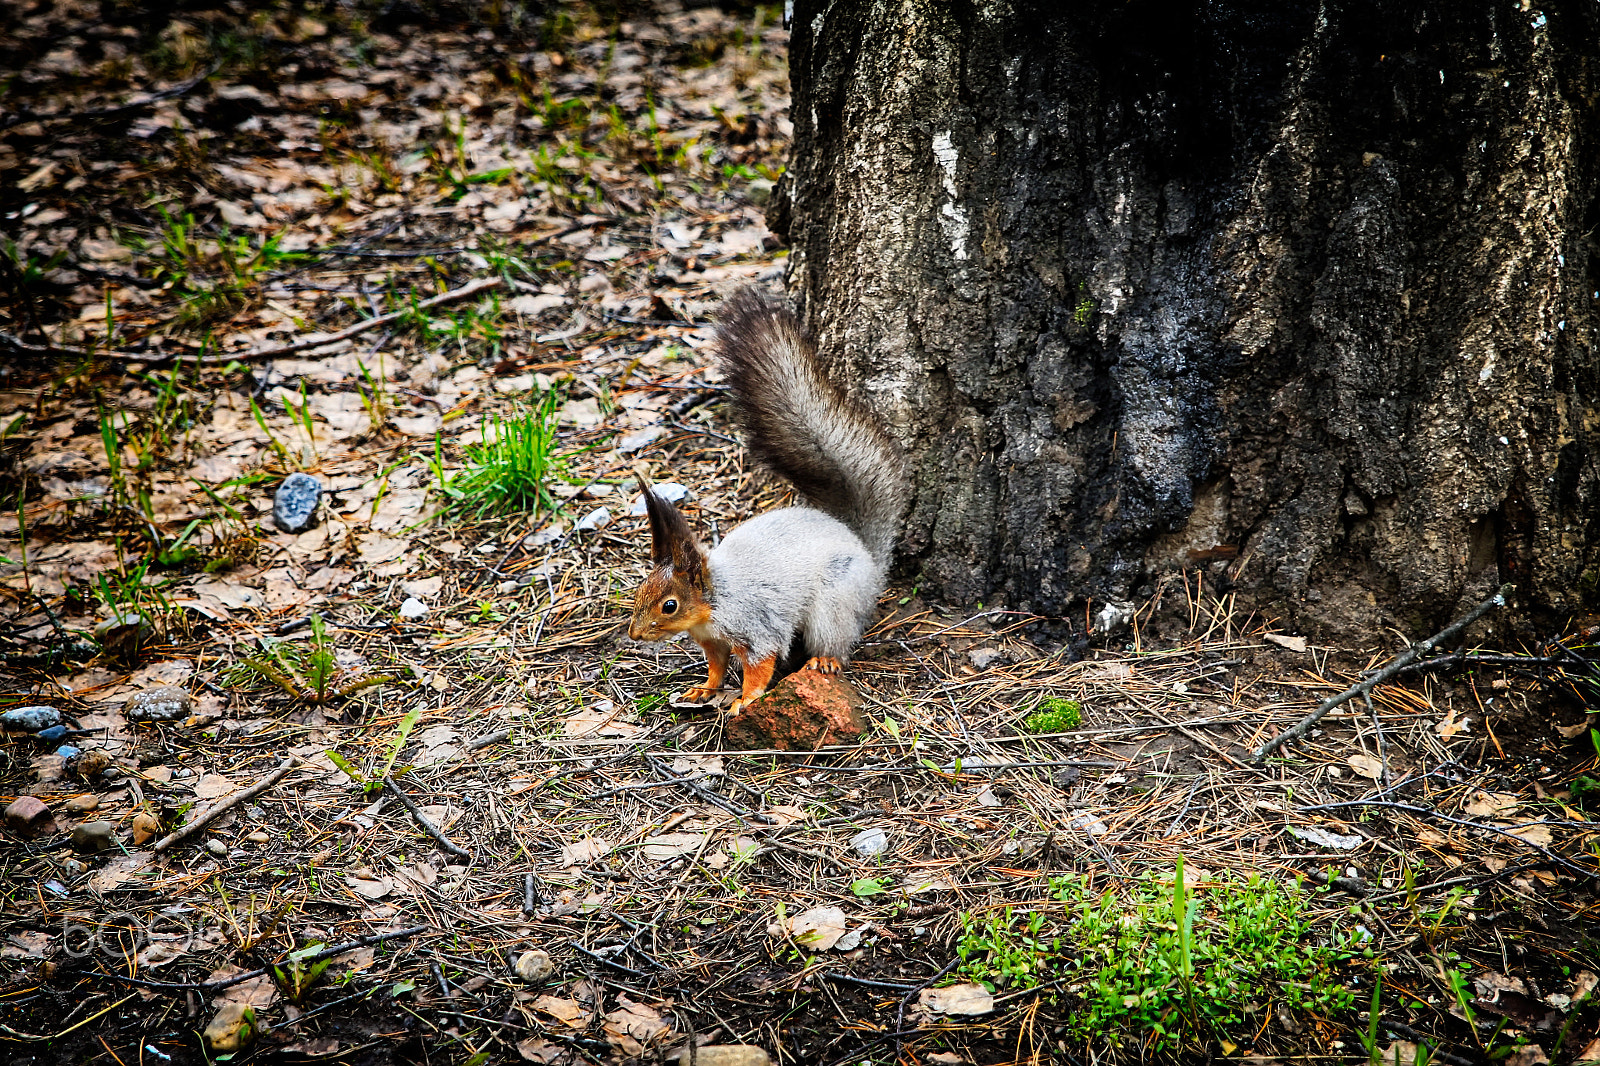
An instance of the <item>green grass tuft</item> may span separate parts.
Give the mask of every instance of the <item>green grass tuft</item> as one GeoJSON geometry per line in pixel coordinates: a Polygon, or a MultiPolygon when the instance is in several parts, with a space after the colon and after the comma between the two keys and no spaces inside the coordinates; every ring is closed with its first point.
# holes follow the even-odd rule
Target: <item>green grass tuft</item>
{"type": "Polygon", "coordinates": [[[1256,876],[1224,876],[1203,888],[1181,886],[1181,864],[1174,879],[1145,878],[1129,891],[1092,891],[1085,877],[1052,878],[1052,894],[1067,910],[1058,920],[1036,910],[1020,916],[1010,908],[979,917],[963,916],[964,934],[957,946],[963,976],[997,989],[1049,988],[1046,994],[1071,1006],[1067,1029],[1075,1039],[1119,1044],[1130,1038],[1154,1053],[1242,1040],[1272,1017],[1278,1005],[1322,1015],[1351,1010],[1355,998],[1339,971],[1356,950],[1350,933],[1338,928],[1313,929],[1308,898],[1298,884],[1287,886],[1256,876]]]}
{"type": "Polygon", "coordinates": [[[521,511],[556,513],[562,504],[551,492],[552,482],[565,477],[568,456],[558,449],[555,427],[556,393],[547,391],[539,404],[505,419],[495,415],[483,429],[483,442],[466,445],[467,465],[460,473],[446,477],[436,461],[435,468],[449,510],[478,517],[488,514],[521,511]]]}

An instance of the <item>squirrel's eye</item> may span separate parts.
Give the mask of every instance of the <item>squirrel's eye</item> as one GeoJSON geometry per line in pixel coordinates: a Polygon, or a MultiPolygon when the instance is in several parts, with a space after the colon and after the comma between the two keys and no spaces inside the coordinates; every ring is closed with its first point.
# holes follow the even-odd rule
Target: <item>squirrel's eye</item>
{"type": "Polygon", "coordinates": [[[661,610],[663,614],[672,615],[678,610],[678,602],[674,599],[669,598],[661,603],[661,610]]]}

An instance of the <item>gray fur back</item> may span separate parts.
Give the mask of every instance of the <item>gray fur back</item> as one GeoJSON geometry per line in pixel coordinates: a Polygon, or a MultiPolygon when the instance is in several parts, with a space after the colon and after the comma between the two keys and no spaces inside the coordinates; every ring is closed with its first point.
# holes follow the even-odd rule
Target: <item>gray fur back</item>
{"type": "Polygon", "coordinates": [[[804,640],[808,653],[846,660],[868,623],[883,585],[883,570],[860,537],[838,520],[820,511],[797,507],[768,512],[737,527],[709,554],[712,602],[716,624],[725,639],[749,649],[755,659],[785,654],[797,632],[804,640]]]}

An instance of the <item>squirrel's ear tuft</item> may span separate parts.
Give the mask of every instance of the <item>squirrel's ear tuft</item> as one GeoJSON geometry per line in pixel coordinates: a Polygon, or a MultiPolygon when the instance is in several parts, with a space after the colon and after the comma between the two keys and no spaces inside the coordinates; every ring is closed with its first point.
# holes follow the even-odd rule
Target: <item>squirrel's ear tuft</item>
{"type": "Polygon", "coordinates": [[[670,565],[676,574],[696,588],[704,588],[706,579],[706,559],[686,519],[670,502],[658,496],[647,486],[644,491],[652,538],[652,564],[657,567],[670,565]]]}

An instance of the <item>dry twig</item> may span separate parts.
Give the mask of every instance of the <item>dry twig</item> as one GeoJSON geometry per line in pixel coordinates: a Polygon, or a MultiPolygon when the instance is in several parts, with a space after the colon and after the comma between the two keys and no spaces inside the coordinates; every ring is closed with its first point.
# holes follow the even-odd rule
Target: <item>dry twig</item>
{"type": "Polygon", "coordinates": [[[1506,583],[1491,597],[1478,605],[1461,618],[1434,636],[1412,646],[1398,656],[1385,668],[1341,693],[1326,700],[1297,724],[1260,745],[1251,755],[1251,761],[1258,764],[1269,754],[1285,744],[1303,738],[1319,720],[1330,711],[1358,695],[1367,695],[1378,685],[1396,675],[1409,664],[1470,625],[1496,606],[1503,606],[1514,586],[1506,583]]]}
{"type": "Polygon", "coordinates": [[[276,770],[257,783],[241,791],[225,797],[211,807],[156,843],[152,849],[157,853],[164,851],[192,835],[230,809],[269,790],[300,765],[302,761],[294,756],[284,760],[276,770]]]}

